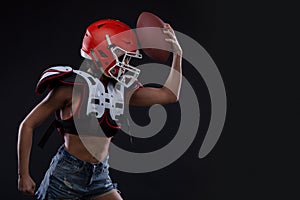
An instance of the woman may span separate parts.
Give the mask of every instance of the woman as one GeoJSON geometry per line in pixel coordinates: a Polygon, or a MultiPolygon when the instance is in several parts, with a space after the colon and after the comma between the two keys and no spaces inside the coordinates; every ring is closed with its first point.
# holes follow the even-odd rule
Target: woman
{"type": "Polygon", "coordinates": [[[135,35],[127,25],[117,20],[108,19],[95,22],[88,27],[83,40],[81,55],[85,58],[94,62],[89,66],[86,73],[66,67],[50,68],[44,72],[37,88],[37,92],[50,88],[48,95],[28,114],[19,126],[18,149],[18,189],[22,192],[33,195],[37,186],[30,176],[29,167],[29,161],[33,134],[33,130],[55,112],[57,125],[64,139],[64,143],[53,158],[42,182],[36,193],[38,199],[83,199],[106,200],[121,200],[122,198],[109,177],[108,168],[108,150],[111,139],[120,127],[116,120],[115,112],[110,111],[114,109],[107,104],[100,109],[92,110],[96,107],[89,107],[90,97],[86,97],[89,101],[82,101],[84,97],[82,89],[74,90],[74,82],[69,85],[66,79],[70,78],[69,74],[78,75],[87,80],[93,79],[99,85],[103,85],[105,89],[104,93],[109,94],[109,85],[114,87],[117,83],[126,90],[119,97],[131,105],[146,106],[157,104],[168,104],[178,100],[181,83],[181,70],[182,52],[174,33],[169,24],[165,24],[164,31],[167,37],[166,41],[171,43],[174,50],[173,55],[172,67],[169,75],[163,87],[159,88],[143,87],[135,83],[139,70],[129,64],[130,58],[140,58],[139,52],[134,52],[137,48],[137,40],[135,35]],[[81,106],[87,104],[85,111],[92,113],[96,110],[100,117],[96,118],[105,135],[101,136],[89,134],[79,135],[74,120],[81,110],[81,106]],[[120,33],[122,37],[113,37],[120,33]],[[129,70],[133,75],[126,75],[129,70]],[[56,73],[57,77],[52,75],[56,73]]]}

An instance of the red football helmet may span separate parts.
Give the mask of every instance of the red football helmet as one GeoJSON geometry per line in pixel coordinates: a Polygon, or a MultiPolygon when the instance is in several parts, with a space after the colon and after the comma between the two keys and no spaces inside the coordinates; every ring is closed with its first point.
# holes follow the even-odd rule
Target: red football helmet
{"type": "Polygon", "coordinates": [[[138,50],[138,44],[135,32],[127,25],[123,23],[118,20],[108,19],[102,19],[91,24],[87,29],[85,35],[83,39],[81,51],[81,55],[85,58],[93,60],[95,64],[97,69],[102,71],[105,75],[113,78],[125,86],[128,87],[136,80],[140,72],[140,70],[128,64],[131,57],[138,58],[142,58],[142,56],[138,50]]]}

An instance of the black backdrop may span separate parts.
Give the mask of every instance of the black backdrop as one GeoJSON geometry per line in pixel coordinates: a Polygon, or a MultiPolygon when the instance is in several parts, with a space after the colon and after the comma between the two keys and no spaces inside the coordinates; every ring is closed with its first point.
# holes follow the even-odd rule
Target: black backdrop
{"type": "MultiPolygon", "coordinates": [[[[1,146],[2,161],[0,167],[2,187],[0,197],[4,199],[33,199],[22,195],[17,190],[17,170],[16,147],[18,125],[25,116],[42,98],[34,95],[34,88],[41,72],[50,65],[61,64],[79,66],[82,60],[78,54],[85,29],[90,23],[102,18],[115,18],[123,21],[133,28],[139,14],[143,11],[150,11],[160,16],[172,25],[174,29],[193,38],[205,48],[217,65],[225,83],[228,100],[228,109],[226,121],[221,137],[213,150],[207,157],[200,160],[197,156],[203,137],[200,133],[186,153],[174,163],[167,167],[154,172],[142,174],[132,174],[111,170],[111,175],[118,183],[124,199],[150,199],[260,199],[281,194],[276,183],[279,177],[272,172],[274,165],[263,165],[275,157],[269,147],[264,145],[266,136],[257,134],[266,132],[262,127],[258,132],[256,127],[264,124],[262,116],[256,114],[253,105],[259,101],[253,94],[248,94],[252,87],[257,86],[259,78],[253,83],[252,69],[255,63],[251,57],[245,57],[244,47],[255,48],[253,36],[245,26],[250,24],[254,17],[253,12],[243,20],[245,6],[226,2],[217,2],[213,0],[185,1],[92,1],[39,1],[35,3],[28,1],[17,2],[9,1],[6,6],[2,5],[1,20],[2,56],[1,77],[1,105],[3,114],[1,116],[2,135],[1,146]]],[[[42,176],[48,165],[50,158],[61,143],[61,138],[57,135],[53,135],[43,151],[36,146],[40,134],[35,134],[31,162],[31,175],[39,185],[42,176]]],[[[208,105],[207,92],[203,84],[196,87],[203,96],[201,109],[205,110],[208,105]]],[[[192,77],[194,86],[201,82],[201,77],[192,77]]],[[[35,133],[43,132],[47,126],[47,121],[35,133]]],[[[203,117],[204,130],[209,116],[203,117]]],[[[192,72],[184,71],[187,76],[191,76],[192,72]]],[[[257,90],[256,97],[262,94],[257,90]]],[[[259,69],[262,74],[264,69],[259,69]]]]}

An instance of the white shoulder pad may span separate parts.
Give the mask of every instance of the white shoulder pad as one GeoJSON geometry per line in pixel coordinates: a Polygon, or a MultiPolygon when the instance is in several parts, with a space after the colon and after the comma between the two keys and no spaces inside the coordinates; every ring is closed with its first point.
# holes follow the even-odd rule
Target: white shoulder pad
{"type": "Polygon", "coordinates": [[[122,115],[124,110],[124,86],[120,84],[116,84],[115,88],[112,83],[109,83],[107,87],[108,91],[108,93],[106,93],[105,88],[103,84],[100,80],[85,72],[77,70],[74,70],[74,73],[83,77],[88,84],[89,90],[88,102],[87,106],[87,110],[86,115],[94,114],[97,118],[101,118],[104,113],[105,109],[106,108],[110,110],[110,115],[113,120],[117,121],[119,120],[115,117],[121,115],[122,115]]]}

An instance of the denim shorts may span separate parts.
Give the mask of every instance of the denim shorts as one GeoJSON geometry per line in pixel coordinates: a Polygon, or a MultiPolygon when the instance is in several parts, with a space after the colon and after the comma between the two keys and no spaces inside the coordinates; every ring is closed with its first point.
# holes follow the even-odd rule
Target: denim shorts
{"type": "Polygon", "coordinates": [[[109,175],[109,171],[108,156],[102,161],[98,163],[91,163],[83,161],[72,155],[65,149],[63,144],[59,149],[55,156],[53,157],[49,167],[36,193],[37,199],[45,200],[48,196],[48,200],[59,199],[78,199],[82,200],[86,199],[103,194],[117,187],[115,183],[114,185],[109,175]]]}

